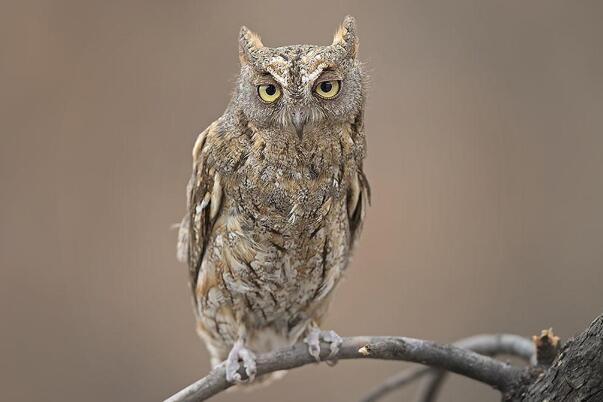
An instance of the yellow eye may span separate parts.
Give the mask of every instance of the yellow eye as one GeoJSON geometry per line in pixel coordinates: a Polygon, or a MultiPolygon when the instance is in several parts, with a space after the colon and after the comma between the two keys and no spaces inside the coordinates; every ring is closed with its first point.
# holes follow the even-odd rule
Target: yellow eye
{"type": "Polygon", "coordinates": [[[331,80],[325,81],[319,83],[315,88],[315,92],[320,96],[327,99],[335,97],[339,93],[340,87],[340,81],[336,80],[331,80]]]}
{"type": "Polygon", "coordinates": [[[264,84],[258,86],[258,93],[260,97],[263,101],[271,103],[275,101],[279,98],[281,94],[281,90],[277,85],[273,84],[264,84]]]}

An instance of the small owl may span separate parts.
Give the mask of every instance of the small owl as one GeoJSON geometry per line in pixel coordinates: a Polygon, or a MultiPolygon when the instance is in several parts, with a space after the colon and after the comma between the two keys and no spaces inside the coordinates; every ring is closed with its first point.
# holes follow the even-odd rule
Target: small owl
{"type": "Polygon", "coordinates": [[[304,338],[310,353],[318,360],[321,340],[330,344],[331,352],[337,352],[341,339],[333,332],[319,329],[335,289],[348,265],[351,250],[360,232],[369,196],[369,187],[362,168],[366,145],[363,128],[364,94],[364,75],[357,57],[358,47],[355,20],[348,16],[336,33],[332,44],[327,46],[299,45],[271,48],[263,45],[258,35],[242,26],[239,39],[240,73],[235,91],[223,115],[198,136],[193,149],[193,171],[187,188],[188,210],[180,225],[178,251],[179,259],[188,263],[198,332],[208,347],[213,367],[225,360],[227,381],[238,383],[253,382],[256,373],[255,354],[289,346],[304,338]]]}

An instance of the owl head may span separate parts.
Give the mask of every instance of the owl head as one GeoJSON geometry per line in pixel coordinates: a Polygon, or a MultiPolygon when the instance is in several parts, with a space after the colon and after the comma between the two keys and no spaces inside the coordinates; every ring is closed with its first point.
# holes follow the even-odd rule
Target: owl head
{"type": "Polygon", "coordinates": [[[241,63],[241,70],[236,91],[234,95],[234,101],[245,118],[257,127],[268,128],[296,133],[299,139],[303,139],[305,131],[326,124],[332,124],[352,121],[359,114],[364,102],[363,85],[363,77],[360,64],[357,59],[358,43],[355,20],[352,16],[347,16],[335,34],[332,44],[326,46],[298,45],[271,48],[263,45],[259,36],[243,26],[240,31],[239,44],[239,55],[241,63]]]}

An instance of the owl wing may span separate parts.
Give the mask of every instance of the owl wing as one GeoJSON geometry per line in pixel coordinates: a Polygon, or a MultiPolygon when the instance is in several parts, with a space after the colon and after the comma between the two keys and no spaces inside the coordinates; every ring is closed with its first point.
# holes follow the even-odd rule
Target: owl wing
{"type": "Polygon", "coordinates": [[[366,208],[370,202],[370,186],[361,166],[356,173],[352,180],[347,197],[348,219],[350,235],[350,241],[352,248],[361,230],[365,215],[366,208]]]}
{"type": "Polygon", "coordinates": [[[353,124],[351,124],[349,133],[354,145],[354,154],[357,166],[357,172],[352,172],[347,197],[347,201],[348,219],[350,235],[350,245],[353,247],[361,231],[366,209],[370,202],[371,191],[369,183],[363,171],[363,160],[365,156],[366,145],[366,141],[364,133],[364,117],[362,111],[355,118],[353,124]]]}
{"type": "Polygon", "coordinates": [[[187,186],[187,212],[181,222],[179,230],[177,255],[179,260],[189,265],[190,283],[194,295],[206,247],[219,211],[222,197],[222,188],[219,175],[207,164],[207,138],[214,133],[217,123],[215,122],[197,137],[193,150],[193,172],[187,186]]]}

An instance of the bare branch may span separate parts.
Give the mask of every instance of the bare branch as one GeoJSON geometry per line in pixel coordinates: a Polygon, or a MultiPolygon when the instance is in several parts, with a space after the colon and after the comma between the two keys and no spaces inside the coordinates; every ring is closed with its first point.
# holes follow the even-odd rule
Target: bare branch
{"type": "Polygon", "coordinates": [[[417,394],[415,401],[418,402],[433,402],[435,401],[444,382],[447,376],[447,372],[442,370],[436,369],[432,369],[428,374],[420,385],[417,394]]]}
{"type": "Polygon", "coordinates": [[[421,366],[419,367],[413,367],[402,371],[393,376],[390,377],[381,384],[372,390],[359,401],[361,402],[374,402],[392,392],[430,373],[437,372],[434,368],[421,366]]]}
{"type": "Polygon", "coordinates": [[[509,334],[499,334],[487,335],[478,335],[462,339],[452,345],[465,349],[467,349],[480,354],[489,356],[500,355],[505,355],[519,357],[529,362],[535,352],[533,342],[526,338],[517,335],[509,334]]]}
{"type": "MultiPolygon", "coordinates": [[[[535,348],[534,343],[527,339],[516,335],[504,334],[498,335],[480,335],[464,339],[455,343],[456,346],[462,347],[487,356],[506,355],[519,357],[528,362],[535,362],[535,348]]],[[[434,402],[447,376],[447,372],[442,370],[431,370],[431,371],[418,390],[417,395],[416,402],[434,402]]]]}
{"type": "MultiPolygon", "coordinates": [[[[453,345],[442,345],[434,342],[404,337],[352,337],[345,338],[335,358],[339,360],[350,359],[371,359],[396,360],[414,362],[454,372],[492,386],[504,392],[512,387],[522,378],[523,370],[499,361],[453,345]]],[[[261,375],[281,370],[291,369],[315,362],[314,358],[307,352],[307,345],[299,343],[291,347],[257,356],[257,374],[261,375]]],[[[203,401],[233,385],[225,380],[225,370],[223,364],[213,369],[207,376],[192,384],[166,400],[166,402],[203,401]]],[[[321,359],[326,358],[330,352],[328,344],[321,344],[321,359]]]]}
{"type": "MultiPolygon", "coordinates": [[[[534,345],[530,340],[516,335],[506,334],[498,334],[492,335],[486,334],[465,338],[454,343],[454,346],[469,350],[484,355],[490,356],[503,354],[520,357],[528,361],[534,354],[534,345]]],[[[401,372],[391,377],[374,389],[361,400],[361,402],[373,402],[393,391],[429,373],[426,385],[421,392],[420,401],[432,401],[445,377],[446,371],[421,367],[419,368],[412,368],[401,372]]]]}

